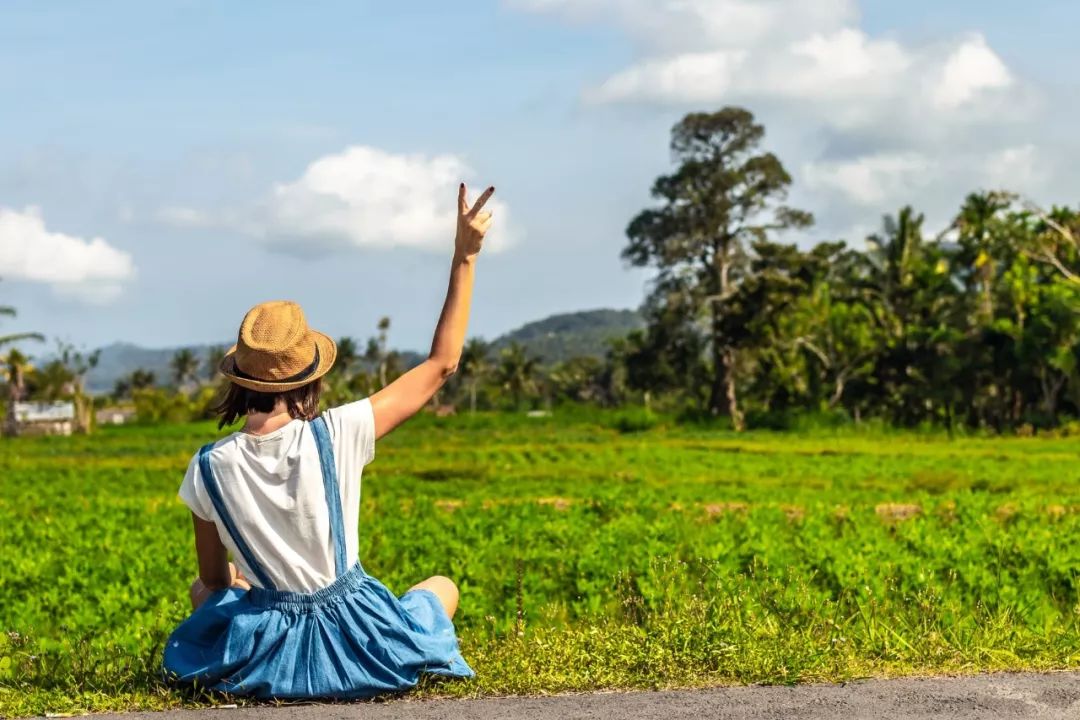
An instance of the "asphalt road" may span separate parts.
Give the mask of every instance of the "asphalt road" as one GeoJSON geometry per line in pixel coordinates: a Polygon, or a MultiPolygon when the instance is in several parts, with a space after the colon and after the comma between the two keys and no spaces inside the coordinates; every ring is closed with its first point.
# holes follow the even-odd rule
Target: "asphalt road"
{"type": "Polygon", "coordinates": [[[1031,718],[1080,720],[1080,672],[1038,674],[994,674],[965,677],[858,681],[841,685],[803,685],[792,687],[738,687],[701,690],[585,694],[544,697],[515,697],[468,700],[413,700],[407,698],[385,702],[269,706],[127,714],[115,718],[154,720],[405,720],[448,720],[467,717],[479,720],[542,720],[591,719],[602,720],[685,719],[704,720],[719,719],[878,720],[922,720],[928,718],[949,718],[953,720],[1031,718]]]}

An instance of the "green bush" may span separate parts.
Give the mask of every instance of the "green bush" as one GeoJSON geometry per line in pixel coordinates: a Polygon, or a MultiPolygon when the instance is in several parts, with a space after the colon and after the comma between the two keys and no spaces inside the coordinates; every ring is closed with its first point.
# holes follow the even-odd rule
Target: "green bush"
{"type": "Polygon", "coordinates": [[[189,397],[182,393],[170,390],[157,388],[148,388],[134,391],[133,397],[136,413],[136,421],[141,424],[182,423],[189,422],[199,417],[198,407],[189,397]]]}
{"type": "Polygon", "coordinates": [[[647,408],[634,408],[615,412],[610,417],[606,418],[608,426],[613,428],[622,433],[633,433],[646,431],[654,428],[660,424],[661,417],[647,408]]]}

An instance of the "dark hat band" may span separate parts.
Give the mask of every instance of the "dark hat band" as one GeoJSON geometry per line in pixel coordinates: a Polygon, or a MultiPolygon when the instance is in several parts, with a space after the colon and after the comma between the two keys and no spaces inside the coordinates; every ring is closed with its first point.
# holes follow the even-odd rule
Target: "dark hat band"
{"type": "Polygon", "coordinates": [[[277,383],[284,384],[298,382],[302,381],[314,374],[317,370],[320,363],[320,354],[318,345],[316,342],[314,359],[308,367],[298,373],[286,378],[270,380],[253,376],[241,370],[234,360],[233,366],[234,374],[238,377],[246,380],[264,383],[277,383]]]}

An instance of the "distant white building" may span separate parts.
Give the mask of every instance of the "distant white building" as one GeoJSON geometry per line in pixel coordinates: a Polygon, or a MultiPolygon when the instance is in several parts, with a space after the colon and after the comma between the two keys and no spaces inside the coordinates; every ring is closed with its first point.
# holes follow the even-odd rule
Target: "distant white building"
{"type": "Polygon", "coordinates": [[[15,421],[20,434],[71,435],[74,426],[75,416],[75,407],[73,402],[15,402],[14,407],[15,421]]]}

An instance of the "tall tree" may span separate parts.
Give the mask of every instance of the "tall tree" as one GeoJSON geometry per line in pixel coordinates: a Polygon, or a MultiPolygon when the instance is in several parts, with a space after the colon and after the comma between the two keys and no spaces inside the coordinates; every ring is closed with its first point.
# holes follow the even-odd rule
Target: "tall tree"
{"type": "Polygon", "coordinates": [[[199,360],[195,353],[190,348],[183,348],[176,351],[170,361],[170,366],[173,381],[178,389],[183,389],[188,385],[196,380],[198,376],[199,360]]]}
{"type": "Polygon", "coordinates": [[[923,231],[924,216],[905,206],[896,215],[884,217],[881,231],[868,238],[864,274],[860,287],[883,335],[883,349],[877,360],[873,379],[881,407],[888,409],[901,424],[913,424],[925,420],[946,422],[951,426],[956,408],[962,403],[963,357],[955,351],[964,341],[968,312],[948,249],[942,242],[926,240],[923,231]]]}
{"type": "Polygon", "coordinates": [[[387,377],[388,341],[388,333],[390,328],[391,322],[390,318],[384,316],[379,321],[377,326],[378,332],[379,368],[378,367],[380,386],[385,387],[388,381],[387,377]]]}
{"type": "Polygon", "coordinates": [[[477,397],[478,385],[486,374],[490,371],[489,354],[490,347],[485,341],[479,338],[472,338],[464,345],[458,368],[458,374],[467,385],[469,394],[470,412],[475,414],[477,403],[477,397]]]}
{"type": "MultiPolygon", "coordinates": [[[[205,369],[205,378],[207,382],[213,383],[219,376],[219,369],[226,353],[226,347],[219,345],[215,345],[207,348],[204,367],[205,369]]],[[[152,380],[150,384],[154,384],[152,380]]]]}
{"type": "Polygon", "coordinates": [[[1003,232],[1003,213],[1009,209],[1015,197],[1009,193],[999,192],[978,192],[967,196],[952,225],[955,231],[954,272],[963,285],[966,293],[974,300],[970,312],[972,325],[985,327],[993,321],[995,309],[994,295],[996,281],[1005,265],[1009,264],[1015,254],[1013,239],[1003,232]]]}
{"type": "Polygon", "coordinates": [[[5,434],[12,436],[17,435],[19,428],[15,409],[15,405],[25,397],[26,391],[25,381],[26,375],[32,368],[27,357],[16,348],[12,348],[3,359],[5,375],[8,388],[8,402],[5,423],[5,434]]]}
{"type": "Polygon", "coordinates": [[[503,387],[511,396],[515,409],[520,409],[523,400],[527,397],[536,395],[538,388],[536,375],[539,368],[539,359],[529,354],[523,345],[515,341],[501,350],[496,371],[497,379],[503,387]]]}
{"type": "Polygon", "coordinates": [[[97,366],[100,358],[101,351],[97,350],[88,353],[77,349],[72,345],[67,343],[59,343],[59,356],[56,360],[68,374],[72,399],[75,407],[75,423],[77,432],[90,433],[93,428],[92,400],[85,391],[85,381],[87,374],[97,366]]]}
{"type": "Polygon", "coordinates": [[[1025,205],[1029,214],[1038,218],[1039,222],[1035,229],[1035,242],[1024,249],[1025,253],[1034,259],[1051,267],[1069,282],[1080,284],[1080,212],[1061,207],[1054,207],[1049,211],[1045,211],[1033,202],[1027,201],[1025,205]]]}
{"type": "MultiPolygon", "coordinates": [[[[15,435],[18,431],[18,425],[15,414],[15,403],[21,400],[25,392],[24,382],[25,372],[28,367],[28,360],[15,349],[11,349],[6,366],[9,388],[7,409],[5,423],[5,430],[8,435],[15,435]]],[[[0,336],[0,347],[28,340],[39,342],[43,342],[45,338],[42,334],[34,332],[25,332],[0,336]]],[[[15,308],[8,306],[0,306],[0,316],[13,317],[17,315],[15,308]]]]}
{"type": "Polygon", "coordinates": [[[729,107],[714,113],[691,113],[673,127],[671,145],[673,159],[679,164],[674,173],[657,178],[651,191],[662,204],[642,212],[632,220],[627,230],[629,242],[622,256],[634,266],[654,266],[658,271],[654,293],[683,295],[674,312],[684,325],[704,320],[711,374],[707,408],[712,415],[727,413],[738,430],[743,428],[737,385],[737,347],[725,329],[725,308],[746,276],[752,242],[766,240],[775,231],[811,225],[812,215],[783,205],[791,179],[776,155],[758,150],[765,130],[745,108],[729,107]]]}
{"type": "Polygon", "coordinates": [[[113,395],[117,400],[131,398],[134,392],[152,387],[156,381],[156,377],[154,372],[142,368],[138,368],[117,380],[114,385],[113,395]]]}
{"type": "Polygon", "coordinates": [[[344,336],[339,339],[337,343],[337,359],[336,368],[339,373],[347,377],[351,377],[353,368],[360,359],[359,347],[355,339],[348,336],[344,336]]]}
{"type": "Polygon", "coordinates": [[[593,356],[581,356],[571,358],[561,362],[550,368],[547,379],[553,394],[557,400],[569,400],[577,402],[601,403],[606,400],[608,387],[606,382],[609,378],[605,361],[593,356]]]}

